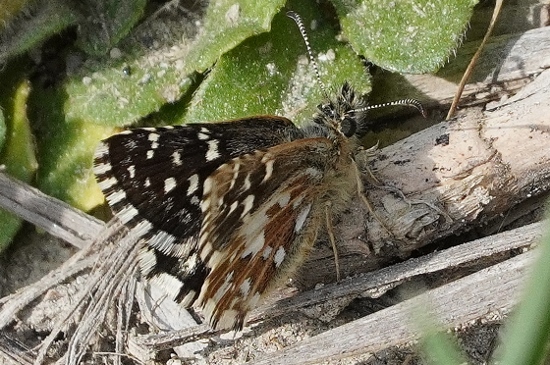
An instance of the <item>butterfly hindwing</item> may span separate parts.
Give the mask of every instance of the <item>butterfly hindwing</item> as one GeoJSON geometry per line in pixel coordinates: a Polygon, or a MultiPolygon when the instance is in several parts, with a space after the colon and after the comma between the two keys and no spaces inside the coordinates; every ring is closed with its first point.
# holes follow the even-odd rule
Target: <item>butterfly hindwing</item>
{"type": "Polygon", "coordinates": [[[204,216],[199,243],[200,258],[210,270],[197,301],[213,327],[220,328],[241,328],[246,314],[263,297],[282,280],[292,274],[303,257],[313,245],[324,207],[325,181],[329,170],[333,168],[328,162],[338,151],[330,140],[323,138],[308,138],[278,145],[263,151],[258,151],[238,157],[219,167],[205,182],[204,200],[201,206],[204,216]]]}

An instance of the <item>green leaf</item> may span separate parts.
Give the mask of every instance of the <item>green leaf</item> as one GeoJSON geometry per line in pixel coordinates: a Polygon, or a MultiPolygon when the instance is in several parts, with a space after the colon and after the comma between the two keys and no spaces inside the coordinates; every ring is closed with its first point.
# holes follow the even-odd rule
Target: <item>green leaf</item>
{"type": "MultiPolygon", "coordinates": [[[[274,18],[271,32],[250,38],[237,47],[221,57],[205,81],[201,84],[189,106],[186,121],[215,121],[254,115],[271,114],[284,115],[299,123],[311,119],[317,105],[324,101],[321,87],[317,82],[313,68],[309,63],[304,42],[295,23],[281,12],[274,18]]],[[[344,81],[349,80],[361,95],[370,91],[369,77],[359,59],[350,47],[336,40],[337,33],[322,16],[314,3],[294,1],[287,6],[301,15],[307,28],[311,24],[315,24],[315,29],[308,29],[312,48],[317,55],[321,76],[332,97],[337,93],[344,81]]]]}
{"type": "Polygon", "coordinates": [[[84,19],[79,25],[78,30],[78,38],[77,45],[87,53],[93,55],[101,55],[105,54],[125,36],[126,36],[142,16],[147,0],[87,0],[78,2],[77,3],[84,19]]]}
{"type": "Polygon", "coordinates": [[[198,31],[188,25],[192,20],[178,20],[164,19],[158,22],[147,21],[127,40],[119,45],[121,53],[120,58],[112,59],[88,60],[79,73],[70,77],[67,84],[66,91],[68,96],[66,109],[68,117],[72,119],[85,119],[100,124],[114,126],[123,126],[131,124],[143,117],[157,111],[166,103],[174,103],[192,89],[196,69],[201,71],[212,66],[221,55],[252,35],[261,33],[269,30],[271,19],[284,2],[271,2],[267,5],[251,1],[238,3],[226,1],[210,2],[203,20],[205,26],[198,31]],[[131,76],[124,72],[125,68],[131,70],[131,76]]]}
{"type": "Polygon", "coordinates": [[[460,350],[455,341],[450,335],[442,331],[436,331],[435,326],[429,329],[427,327],[431,325],[424,324],[424,328],[420,342],[420,344],[424,354],[423,358],[425,358],[427,364],[438,365],[444,364],[447,365],[463,365],[468,364],[466,357],[460,350]]]}
{"type": "Polygon", "coordinates": [[[5,141],[7,128],[3,110],[0,107],[0,150],[2,150],[5,141]]]}
{"type": "Polygon", "coordinates": [[[78,75],[74,75],[64,84],[67,97],[64,108],[68,119],[83,120],[106,126],[125,126],[130,125],[145,116],[159,110],[165,103],[174,103],[193,86],[191,77],[181,72],[178,61],[170,61],[163,55],[159,55],[159,62],[154,62],[154,57],[151,53],[150,58],[145,56],[132,59],[128,57],[128,62],[118,61],[102,64],[95,64],[87,68],[80,70],[78,75]]]}
{"type": "Polygon", "coordinates": [[[232,0],[210,2],[204,21],[204,27],[194,43],[189,55],[189,63],[194,66],[196,71],[202,72],[213,65],[221,55],[232,49],[246,39],[254,35],[269,31],[273,17],[286,2],[280,1],[261,2],[252,0],[236,2],[232,0]]]}
{"type": "Polygon", "coordinates": [[[31,117],[37,128],[36,136],[40,166],[36,178],[36,186],[45,193],[62,200],[84,211],[88,211],[104,201],[103,195],[98,188],[93,174],[90,168],[94,152],[99,140],[107,137],[115,132],[112,127],[98,125],[87,121],[67,118],[63,112],[66,96],[63,91],[50,88],[42,89],[38,87],[34,90],[30,105],[31,117]]]}
{"type": "MultiPolygon", "coordinates": [[[[7,126],[7,133],[0,158],[0,162],[4,167],[6,172],[10,175],[20,180],[28,183],[33,179],[37,166],[34,150],[34,142],[27,116],[27,102],[30,90],[30,85],[28,81],[14,80],[11,76],[4,80],[8,87],[2,91],[0,99],[1,103],[1,109],[4,109],[6,121],[3,132],[6,132],[7,126]]],[[[3,210],[0,210],[0,252],[9,244],[21,226],[22,222],[19,218],[3,210]]]]}
{"type": "Polygon", "coordinates": [[[433,1],[425,0],[403,1],[358,1],[350,2],[338,0],[332,0],[340,18],[343,33],[355,50],[377,65],[388,70],[406,73],[420,73],[434,71],[444,63],[458,46],[471,16],[473,8],[478,0],[439,0],[433,1]]]}
{"type": "Polygon", "coordinates": [[[0,62],[4,61],[11,57],[22,54],[26,52],[52,36],[58,33],[67,27],[76,23],[80,16],[69,7],[65,1],[57,0],[49,1],[31,1],[27,2],[20,12],[12,18],[8,25],[5,27],[0,35],[0,62]],[[33,14],[29,17],[25,14],[33,14]]]}

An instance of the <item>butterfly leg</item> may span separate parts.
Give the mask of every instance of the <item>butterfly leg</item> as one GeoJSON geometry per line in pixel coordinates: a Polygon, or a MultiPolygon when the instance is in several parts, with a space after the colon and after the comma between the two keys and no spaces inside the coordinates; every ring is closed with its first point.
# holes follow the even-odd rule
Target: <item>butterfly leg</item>
{"type": "MultiPolygon", "coordinates": [[[[454,221],[448,214],[434,204],[423,200],[414,200],[408,199],[400,189],[394,186],[382,183],[373,173],[371,169],[369,168],[368,163],[369,158],[375,155],[378,147],[378,144],[368,149],[363,150],[359,154],[360,158],[357,163],[358,174],[367,174],[370,184],[376,188],[390,192],[398,196],[406,203],[410,206],[415,205],[423,204],[445,217],[447,223],[454,221]]],[[[361,181],[361,185],[359,194],[363,201],[370,211],[381,224],[383,222],[376,215],[371,204],[364,196],[364,188],[361,181]]],[[[388,231],[387,226],[383,227],[388,231]]]]}
{"type": "Polygon", "coordinates": [[[328,236],[331,243],[334,255],[336,269],[337,281],[340,281],[341,277],[340,272],[339,260],[339,256],[336,244],[336,240],[334,232],[334,228],[332,224],[331,203],[327,202],[325,209],[326,224],[328,236]]]}
{"type": "Polygon", "coordinates": [[[360,159],[356,161],[359,170],[364,170],[363,174],[367,174],[369,178],[373,183],[374,186],[383,185],[380,181],[374,174],[368,165],[368,161],[377,154],[378,147],[379,143],[367,149],[361,147],[359,152],[356,157],[360,159]]]}
{"type": "Polygon", "coordinates": [[[444,217],[447,223],[452,223],[453,221],[452,217],[440,208],[434,204],[428,201],[415,199],[408,199],[405,195],[399,188],[389,185],[381,185],[376,188],[382,189],[388,191],[397,195],[410,207],[413,205],[425,205],[439,214],[444,217]]]}
{"type": "Polygon", "coordinates": [[[363,183],[361,179],[361,173],[357,164],[354,163],[357,189],[357,194],[363,203],[368,209],[374,218],[380,223],[383,228],[388,234],[388,235],[393,236],[393,234],[382,218],[375,212],[374,208],[370,202],[365,195],[364,187],[363,183]]]}

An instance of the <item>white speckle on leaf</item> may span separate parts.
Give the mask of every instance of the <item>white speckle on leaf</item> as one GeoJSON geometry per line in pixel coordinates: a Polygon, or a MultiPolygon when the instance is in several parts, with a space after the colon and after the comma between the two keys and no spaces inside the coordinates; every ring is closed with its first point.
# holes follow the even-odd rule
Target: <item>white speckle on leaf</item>
{"type": "Polygon", "coordinates": [[[231,5],[227,11],[225,15],[225,19],[227,23],[233,26],[237,24],[240,16],[240,6],[238,3],[234,3],[236,4],[231,5]]]}

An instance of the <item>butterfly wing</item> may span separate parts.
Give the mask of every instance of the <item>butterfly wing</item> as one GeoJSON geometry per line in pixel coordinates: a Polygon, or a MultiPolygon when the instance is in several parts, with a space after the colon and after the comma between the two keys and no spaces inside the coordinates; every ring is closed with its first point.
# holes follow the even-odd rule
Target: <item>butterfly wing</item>
{"type": "Polygon", "coordinates": [[[272,288],[292,274],[304,256],[313,246],[326,201],[327,181],[335,167],[331,164],[337,159],[339,149],[328,138],[308,138],[278,145],[263,151],[256,151],[236,158],[219,167],[204,183],[204,198],[201,204],[203,219],[199,242],[200,258],[209,270],[197,301],[203,309],[203,313],[212,326],[219,329],[241,329],[246,315],[272,288]]]}
{"type": "Polygon", "coordinates": [[[258,149],[263,149],[285,142],[288,134],[298,130],[288,119],[279,117],[263,116],[213,124],[192,124],[170,127],[133,129],[110,137],[101,143],[94,156],[94,172],[110,206],[120,220],[147,240],[147,247],[141,254],[142,270],[146,277],[155,278],[166,288],[173,298],[189,306],[197,296],[208,270],[196,255],[197,241],[202,219],[201,202],[203,198],[203,183],[218,167],[231,159],[258,149]]]}

